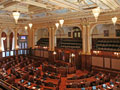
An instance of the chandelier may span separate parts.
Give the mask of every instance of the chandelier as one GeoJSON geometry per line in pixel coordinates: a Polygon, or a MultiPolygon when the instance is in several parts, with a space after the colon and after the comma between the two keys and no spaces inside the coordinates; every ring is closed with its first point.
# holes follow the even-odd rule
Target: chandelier
{"type": "Polygon", "coordinates": [[[29,23],[29,26],[31,30],[33,24],[31,23],[29,23]]]}
{"type": "Polygon", "coordinates": [[[117,21],[117,17],[113,17],[112,20],[113,24],[115,25],[117,21]]]}
{"type": "Polygon", "coordinates": [[[62,19],[60,20],[59,21],[59,22],[61,26],[61,28],[64,22],[64,20],[62,19]]]}
{"type": "Polygon", "coordinates": [[[55,25],[57,28],[58,29],[60,23],[61,27],[62,27],[64,23],[64,20],[62,19],[58,21],[60,22],[59,23],[55,23],[55,25]]]}
{"type": "Polygon", "coordinates": [[[92,9],[92,12],[94,16],[96,21],[97,21],[98,17],[100,13],[100,7],[96,7],[98,8],[92,9]]]}
{"type": "Polygon", "coordinates": [[[56,26],[58,30],[59,24],[59,23],[54,24],[56,25],[56,26]]]}
{"type": "Polygon", "coordinates": [[[13,18],[15,19],[16,25],[20,16],[20,14],[17,10],[16,12],[11,13],[13,14],[13,18]]]}

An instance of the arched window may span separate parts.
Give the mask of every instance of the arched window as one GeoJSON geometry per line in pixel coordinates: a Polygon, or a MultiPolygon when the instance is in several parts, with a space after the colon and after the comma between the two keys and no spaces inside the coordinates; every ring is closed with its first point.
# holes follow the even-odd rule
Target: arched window
{"type": "Polygon", "coordinates": [[[82,36],[81,37],[81,32],[80,28],[76,27],[73,27],[73,38],[81,38],[82,36]]]}

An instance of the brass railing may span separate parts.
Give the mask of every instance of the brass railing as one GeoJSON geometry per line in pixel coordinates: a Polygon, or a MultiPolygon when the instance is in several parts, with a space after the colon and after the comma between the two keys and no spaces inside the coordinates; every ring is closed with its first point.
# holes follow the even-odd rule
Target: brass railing
{"type": "Polygon", "coordinates": [[[19,89],[10,84],[5,81],[1,79],[0,80],[0,85],[4,88],[8,90],[13,90],[11,89],[15,90],[19,90],[19,89]]]}

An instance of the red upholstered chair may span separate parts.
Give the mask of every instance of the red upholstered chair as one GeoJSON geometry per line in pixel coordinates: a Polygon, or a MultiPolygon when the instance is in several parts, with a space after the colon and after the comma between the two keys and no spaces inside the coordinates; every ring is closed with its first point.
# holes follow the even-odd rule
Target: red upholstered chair
{"type": "Polygon", "coordinates": [[[37,75],[41,76],[41,72],[42,71],[38,70],[36,71],[36,75],[37,75]]]}

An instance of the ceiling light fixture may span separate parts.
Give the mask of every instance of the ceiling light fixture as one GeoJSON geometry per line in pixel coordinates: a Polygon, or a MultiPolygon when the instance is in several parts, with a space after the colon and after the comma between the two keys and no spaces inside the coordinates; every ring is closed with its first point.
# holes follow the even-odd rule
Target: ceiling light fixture
{"type": "Polygon", "coordinates": [[[117,21],[117,17],[113,17],[112,20],[113,24],[115,25],[117,21]]]}
{"type": "Polygon", "coordinates": [[[62,28],[64,21],[62,18],[60,21],[59,19],[59,22],[62,28]]]}
{"type": "Polygon", "coordinates": [[[55,23],[57,30],[59,26],[59,23],[55,23]]]}
{"type": "Polygon", "coordinates": [[[29,23],[29,26],[31,30],[33,24],[31,23],[29,23]]]}
{"type": "Polygon", "coordinates": [[[97,21],[98,17],[100,13],[100,7],[96,7],[98,8],[92,9],[92,12],[94,16],[96,21],[97,21]]]}
{"type": "Polygon", "coordinates": [[[20,16],[20,13],[17,11],[16,11],[12,13],[13,15],[14,20],[15,18],[16,25],[20,16]]]}

